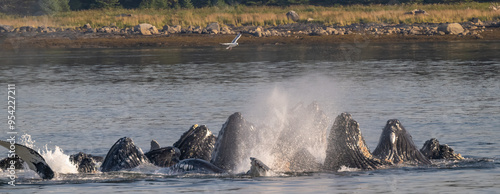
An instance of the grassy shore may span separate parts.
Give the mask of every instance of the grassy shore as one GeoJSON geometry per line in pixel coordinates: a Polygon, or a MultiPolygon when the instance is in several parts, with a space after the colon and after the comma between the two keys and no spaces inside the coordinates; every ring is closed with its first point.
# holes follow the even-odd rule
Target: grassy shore
{"type": "Polygon", "coordinates": [[[462,22],[468,21],[473,18],[478,18],[484,21],[500,20],[500,11],[491,10],[489,3],[462,3],[460,4],[428,4],[422,5],[418,4],[406,5],[375,5],[365,6],[361,5],[325,7],[313,6],[301,6],[279,7],[261,6],[257,7],[249,6],[237,6],[211,7],[195,9],[132,9],[117,9],[91,10],[64,12],[48,16],[30,16],[0,15],[0,24],[17,27],[26,26],[46,26],[68,28],[80,27],[89,22],[94,27],[108,26],[114,24],[119,28],[131,27],[141,23],[149,23],[160,28],[165,25],[204,26],[211,22],[219,22],[219,24],[241,26],[245,25],[262,26],[271,26],[292,23],[294,22],[287,19],[285,13],[292,9],[300,15],[301,20],[326,25],[349,25],[355,23],[381,23],[396,24],[462,22]],[[428,15],[410,15],[405,13],[415,9],[421,9],[427,11],[428,15]],[[118,16],[122,14],[131,14],[131,16],[118,16]]]}

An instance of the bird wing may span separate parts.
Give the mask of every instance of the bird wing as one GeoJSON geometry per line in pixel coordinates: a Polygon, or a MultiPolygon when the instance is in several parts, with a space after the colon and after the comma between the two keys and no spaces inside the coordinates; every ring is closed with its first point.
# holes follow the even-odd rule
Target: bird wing
{"type": "Polygon", "coordinates": [[[239,33],[233,40],[231,43],[236,43],[241,36],[243,34],[239,33]]]}
{"type": "Polygon", "coordinates": [[[228,46],[234,44],[232,43],[219,43],[222,45],[228,46]]]}

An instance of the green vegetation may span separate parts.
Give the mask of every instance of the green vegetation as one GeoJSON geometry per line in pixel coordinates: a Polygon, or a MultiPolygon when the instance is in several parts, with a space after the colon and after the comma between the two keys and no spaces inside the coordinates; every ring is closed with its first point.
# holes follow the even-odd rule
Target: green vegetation
{"type": "MultiPolygon", "coordinates": [[[[312,22],[327,25],[347,25],[355,23],[388,23],[392,24],[407,23],[425,23],[464,22],[474,18],[478,18],[484,21],[500,20],[500,12],[490,8],[491,3],[476,3],[434,4],[356,5],[317,6],[311,5],[271,6],[250,6],[238,5],[208,6],[200,8],[189,7],[189,1],[192,5],[199,0],[168,0],[172,3],[177,3],[176,8],[153,8],[152,4],[161,0],[142,0],[142,8],[132,9],[123,8],[115,4],[107,8],[78,10],[80,11],[67,11],[67,8],[60,8],[61,11],[46,15],[34,16],[25,16],[0,13],[0,24],[16,26],[50,26],[67,28],[80,27],[87,23],[94,27],[109,26],[113,24],[121,28],[134,26],[140,23],[149,23],[159,28],[165,25],[200,26],[204,27],[211,22],[218,22],[222,24],[240,26],[244,25],[265,26],[294,23],[284,15],[290,10],[296,11],[300,16],[300,22],[312,22]],[[424,9],[428,15],[413,15],[405,13],[415,9],[424,9]]],[[[100,0],[108,4],[88,4],[84,6],[112,5],[117,0],[100,0]]],[[[162,6],[169,7],[173,4],[162,4],[162,6]]],[[[130,5],[138,2],[129,0],[130,5]]],[[[125,7],[124,0],[119,3],[125,7]]],[[[40,2],[51,0],[40,0],[40,2]]],[[[55,7],[50,10],[57,10],[55,7]]]]}
{"type": "Polygon", "coordinates": [[[414,0],[0,0],[0,12],[7,13],[13,13],[23,15],[39,15],[39,10],[47,14],[46,7],[50,7],[49,11],[65,11],[69,8],[72,10],[84,10],[91,9],[112,8],[121,7],[126,9],[147,8],[159,9],[174,8],[199,8],[215,6],[223,6],[227,5],[234,6],[242,5],[247,6],[280,6],[303,5],[325,6],[368,5],[382,4],[383,5],[420,4],[448,4],[457,3],[480,2],[498,2],[498,0],[414,0]]]}

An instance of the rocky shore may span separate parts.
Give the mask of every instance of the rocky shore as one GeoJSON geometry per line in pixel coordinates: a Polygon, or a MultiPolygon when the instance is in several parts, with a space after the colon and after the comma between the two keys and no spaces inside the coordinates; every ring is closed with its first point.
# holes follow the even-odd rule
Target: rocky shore
{"type": "Polygon", "coordinates": [[[308,22],[300,22],[291,24],[267,27],[257,26],[239,26],[221,25],[215,22],[209,24],[205,27],[197,26],[170,26],[166,25],[159,29],[155,26],[146,23],[140,24],[132,28],[119,28],[112,24],[103,27],[95,28],[88,24],[75,28],[59,28],[43,26],[36,27],[26,26],[16,28],[6,25],[0,25],[0,47],[4,49],[15,48],[48,48],[114,47],[159,46],[214,46],[221,42],[230,41],[235,34],[240,33],[244,35],[239,43],[246,44],[325,44],[339,42],[356,42],[361,37],[377,42],[408,41],[431,41],[472,40],[480,39],[489,40],[500,40],[500,21],[492,21],[484,22],[477,19],[463,23],[446,23],[438,24],[430,23],[409,25],[405,24],[355,24],[347,26],[325,26],[308,22]]]}

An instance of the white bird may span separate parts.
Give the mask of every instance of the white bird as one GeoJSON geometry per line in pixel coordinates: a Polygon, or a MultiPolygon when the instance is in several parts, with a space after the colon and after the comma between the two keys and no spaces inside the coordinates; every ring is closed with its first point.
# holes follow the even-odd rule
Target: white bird
{"type": "Polygon", "coordinates": [[[238,46],[239,44],[237,42],[239,38],[240,38],[242,34],[241,33],[237,33],[239,34],[233,39],[231,43],[219,43],[222,45],[229,46],[225,49],[230,49],[230,50],[234,47],[238,46]]]}

